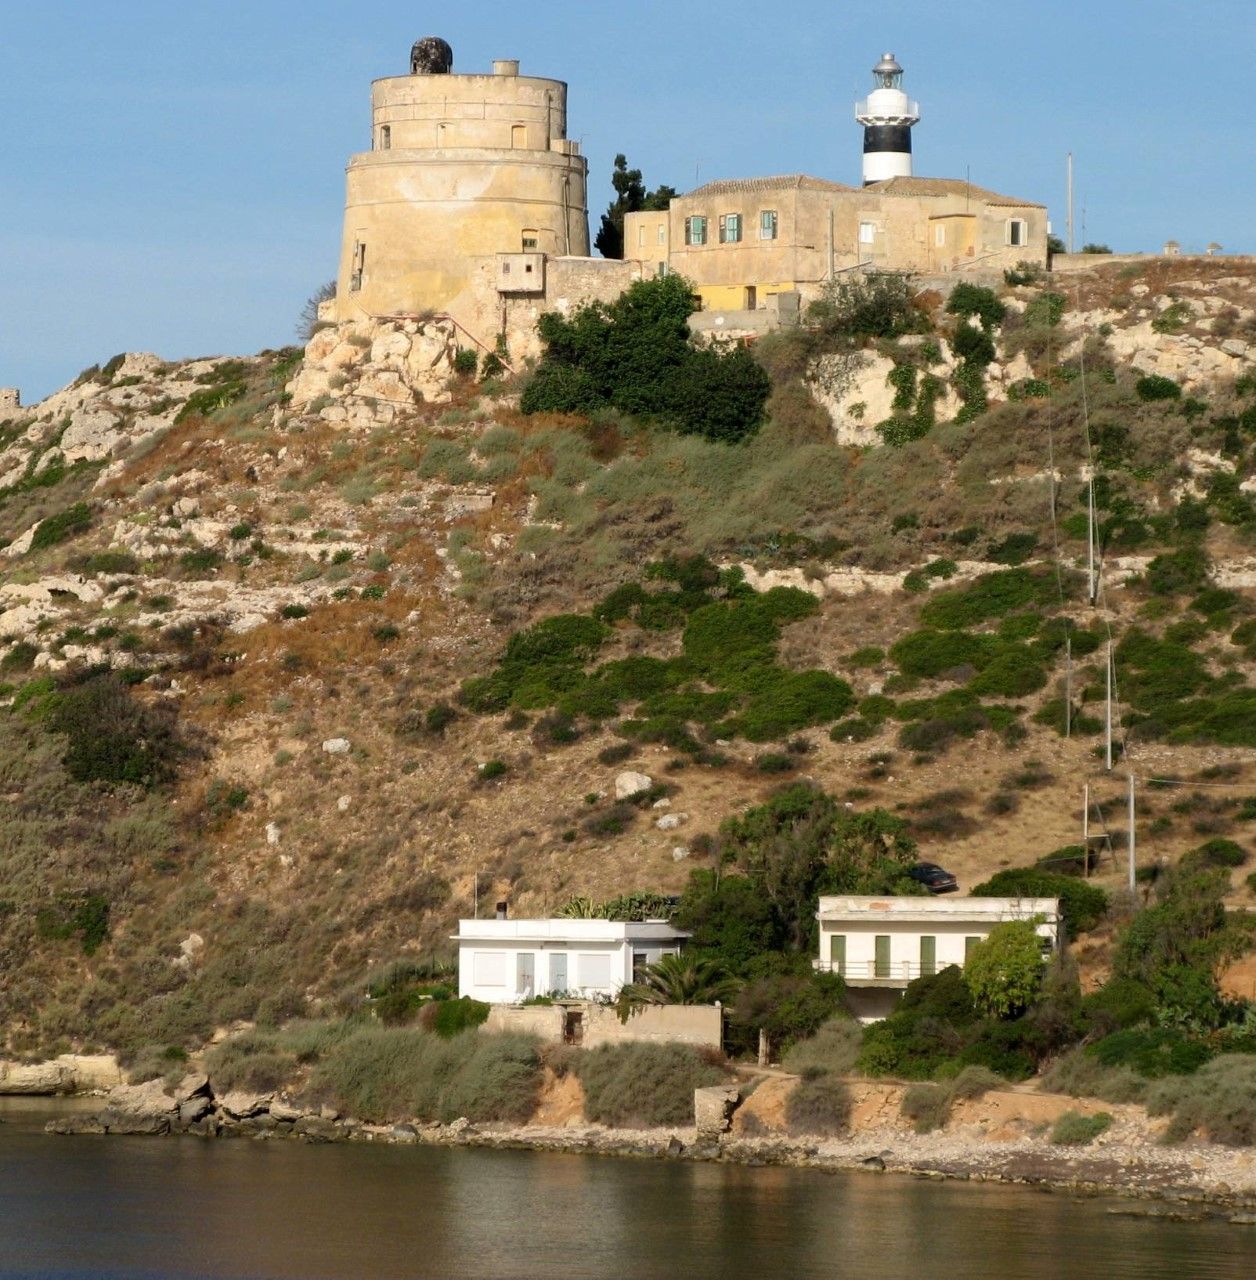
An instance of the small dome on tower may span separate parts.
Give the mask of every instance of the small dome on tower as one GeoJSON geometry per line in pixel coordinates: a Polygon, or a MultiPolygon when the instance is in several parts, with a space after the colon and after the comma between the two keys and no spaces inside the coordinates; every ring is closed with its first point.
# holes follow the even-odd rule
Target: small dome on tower
{"type": "Polygon", "coordinates": [[[413,45],[411,53],[411,75],[441,75],[451,73],[453,65],[453,50],[448,42],[438,36],[429,36],[421,39],[413,45]]]}

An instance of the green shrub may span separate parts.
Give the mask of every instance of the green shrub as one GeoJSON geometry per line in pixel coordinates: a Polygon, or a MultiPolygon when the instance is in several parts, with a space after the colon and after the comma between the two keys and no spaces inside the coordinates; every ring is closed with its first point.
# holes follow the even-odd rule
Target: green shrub
{"type": "Polygon", "coordinates": [[[787,1096],[785,1106],[786,1131],[795,1136],[840,1137],[849,1132],[852,1107],[852,1101],[849,1088],[842,1080],[827,1074],[801,1080],[787,1096]]]}
{"type": "Polygon", "coordinates": [[[630,1043],[604,1046],[577,1055],[571,1066],[579,1078],[585,1094],[585,1116],[589,1121],[617,1128],[645,1128],[692,1125],[693,1117],[693,1095],[696,1088],[722,1083],[726,1074],[692,1047],[675,1044],[630,1043]]]}
{"type": "Polygon", "coordinates": [[[1157,375],[1150,375],[1139,378],[1135,385],[1136,392],[1141,401],[1150,402],[1179,399],[1182,394],[1180,385],[1169,378],[1157,375]]]}
{"type": "Polygon", "coordinates": [[[87,532],[92,525],[92,511],[88,504],[80,502],[44,520],[36,526],[30,546],[33,552],[53,547],[87,532]]]}
{"type": "Polygon", "coordinates": [[[1074,877],[1032,868],[1015,868],[1002,871],[970,890],[973,897],[1040,897],[1059,898],[1063,921],[1069,936],[1074,937],[1093,928],[1108,911],[1108,896],[1103,889],[1074,877]]]}
{"type": "Polygon", "coordinates": [[[522,395],[521,408],[524,413],[550,412],[587,413],[606,407],[669,424],[680,431],[730,443],[743,439],[758,429],[771,388],[769,376],[743,348],[717,349],[696,347],[688,328],[688,318],[697,305],[692,286],[678,274],[637,282],[611,304],[592,303],[579,308],[569,317],[547,312],[537,325],[546,349],[542,362],[522,395]]]}
{"type": "Polygon", "coordinates": [[[1233,1054],[1215,1058],[1192,1076],[1166,1078],[1153,1087],[1148,1097],[1148,1110],[1154,1115],[1171,1115],[1166,1138],[1170,1141],[1181,1141],[1199,1129],[1213,1142],[1234,1146],[1256,1146],[1256,1054],[1233,1054]]]}
{"type": "Polygon", "coordinates": [[[283,607],[281,611],[281,617],[287,620],[298,620],[303,619],[309,616],[309,611],[308,607],[298,604],[290,604],[283,607]]]}
{"type": "Polygon", "coordinates": [[[926,331],[929,327],[926,315],[914,305],[914,291],[908,278],[890,273],[871,272],[860,276],[842,275],[825,285],[821,298],[810,307],[807,320],[818,329],[821,349],[833,349],[835,344],[846,344],[873,338],[889,338],[926,331]]]}
{"type": "Polygon", "coordinates": [[[48,728],[66,738],[65,766],[71,777],[80,782],[128,783],[149,788],[172,780],[185,749],[177,729],[175,711],[166,703],[150,705],[140,702],[117,676],[100,676],[52,695],[48,707],[48,728]]]}
{"type": "Polygon", "coordinates": [[[469,1032],[447,1040],[423,1030],[404,1028],[362,1028],[336,1041],[320,1056],[313,1077],[313,1086],[341,1109],[369,1122],[380,1123],[408,1119],[449,1122],[464,1116],[472,1121],[519,1123],[532,1116],[541,1080],[541,1059],[536,1042],[529,1037],[469,1032]]]}
{"type": "Polygon", "coordinates": [[[1214,838],[1184,855],[1182,861],[1184,865],[1211,868],[1230,869],[1244,865],[1249,857],[1243,847],[1231,840],[1220,838],[1214,838]]]}
{"type": "Polygon", "coordinates": [[[1093,1097],[1112,1104],[1123,1104],[1143,1101],[1147,1094],[1148,1082],[1127,1067],[1106,1068],[1081,1047],[1077,1047],[1057,1059],[1043,1075],[1041,1085],[1045,1091],[1065,1094],[1076,1097],[1093,1097]]]}
{"type": "Polygon", "coordinates": [[[1206,1044],[1189,1038],[1174,1028],[1160,1027],[1143,1029],[1134,1028],[1117,1031],[1088,1046],[1086,1051],[1106,1067],[1125,1066],[1145,1078],[1155,1079],[1168,1075],[1184,1075],[1193,1073],[1214,1056],[1206,1044]]]}
{"type": "Polygon", "coordinates": [[[1109,1128],[1113,1118],[1110,1113],[1102,1112],[1091,1115],[1085,1115],[1072,1111],[1067,1111],[1058,1118],[1051,1131],[1051,1143],[1058,1145],[1088,1145],[1109,1128]]]}
{"type": "Polygon", "coordinates": [[[940,592],[932,596],[921,609],[920,620],[925,627],[956,630],[1030,606],[1052,603],[1057,597],[1057,584],[1053,574],[1021,567],[999,571],[979,577],[966,587],[940,592]]]}
{"type": "Polygon", "coordinates": [[[480,766],[477,772],[478,780],[485,782],[496,780],[505,776],[509,771],[508,765],[503,761],[495,759],[487,762],[480,766]]]}
{"type": "Polygon", "coordinates": [[[29,671],[33,666],[34,662],[40,651],[37,646],[23,639],[11,645],[0,661],[0,671],[8,673],[29,671]]]}
{"type": "Polygon", "coordinates": [[[478,1028],[487,1020],[490,1010],[490,1005],[468,998],[435,1001],[429,1007],[434,1011],[429,1028],[442,1038],[449,1039],[466,1031],[478,1028]]]}
{"type": "Polygon", "coordinates": [[[917,1133],[928,1133],[944,1126],[949,1115],[950,1105],[950,1091],[943,1085],[926,1083],[910,1085],[905,1091],[900,1106],[901,1115],[912,1122],[917,1133]]]}
{"type": "Polygon", "coordinates": [[[839,1015],[822,1024],[811,1038],[795,1041],[782,1056],[782,1065],[786,1070],[810,1079],[823,1074],[842,1076],[852,1073],[858,1060],[862,1042],[863,1029],[859,1023],[844,1015],[839,1015]]]}
{"type": "Polygon", "coordinates": [[[460,348],[455,355],[453,362],[453,370],[458,376],[466,378],[474,377],[479,366],[479,356],[474,348],[460,348]]]}

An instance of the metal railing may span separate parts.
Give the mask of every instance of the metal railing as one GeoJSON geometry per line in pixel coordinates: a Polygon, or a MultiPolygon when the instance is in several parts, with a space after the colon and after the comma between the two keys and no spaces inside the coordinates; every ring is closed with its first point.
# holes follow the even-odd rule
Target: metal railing
{"type": "Polygon", "coordinates": [[[812,963],[816,971],[835,973],[849,980],[876,980],[906,982],[925,976],[932,976],[947,966],[943,964],[923,965],[918,961],[894,961],[887,963],[879,963],[875,960],[838,962],[817,960],[812,963]]]}

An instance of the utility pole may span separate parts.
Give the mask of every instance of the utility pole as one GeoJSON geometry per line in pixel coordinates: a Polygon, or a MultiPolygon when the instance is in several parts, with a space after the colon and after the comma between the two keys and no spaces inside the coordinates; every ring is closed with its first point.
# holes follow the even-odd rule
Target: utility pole
{"type": "Polygon", "coordinates": [[[1073,153],[1069,152],[1067,159],[1067,250],[1070,255],[1074,253],[1074,162],[1073,153]]]}
{"type": "Polygon", "coordinates": [[[1098,585],[1096,565],[1095,508],[1093,467],[1088,483],[1088,521],[1087,530],[1088,552],[1088,597],[1092,607],[1097,603],[1098,585]]]}
{"type": "Polygon", "coordinates": [[[1113,766],[1112,719],[1112,644],[1109,640],[1106,650],[1105,673],[1105,685],[1106,689],[1105,706],[1105,769],[1110,772],[1113,766]]]}
{"type": "Polygon", "coordinates": [[[1090,865],[1089,860],[1089,820],[1090,816],[1089,783],[1084,785],[1083,820],[1082,824],[1083,830],[1084,868],[1085,877],[1089,878],[1090,865]]]}
{"type": "Polygon", "coordinates": [[[1136,844],[1135,821],[1135,780],[1132,770],[1128,776],[1128,834],[1127,838],[1128,856],[1128,887],[1132,896],[1135,892],[1136,882],[1136,844]]]}
{"type": "Polygon", "coordinates": [[[1066,640],[1066,667],[1065,690],[1065,735],[1067,741],[1071,736],[1071,703],[1072,681],[1071,650],[1071,635],[1067,635],[1066,640]]]}
{"type": "Polygon", "coordinates": [[[477,869],[473,876],[473,918],[478,920],[478,899],[479,893],[478,887],[479,875],[477,869]]]}

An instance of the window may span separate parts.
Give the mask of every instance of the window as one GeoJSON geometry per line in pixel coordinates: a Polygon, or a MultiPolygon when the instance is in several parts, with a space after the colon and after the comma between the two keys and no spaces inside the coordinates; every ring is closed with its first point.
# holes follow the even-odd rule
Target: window
{"type": "Polygon", "coordinates": [[[391,126],[386,125],[380,127],[379,138],[379,150],[387,150],[391,149],[391,126]]]}
{"type": "Polygon", "coordinates": [[[979,937],[970,936],[964,938],[965,963],[973,948],[983,940],[979,937]]]}
{"type": "Polygon", "coordinates": [[[760,226],[759,239],[764,240],[775,240],[778,236],[778,213],[774,210],[765,210],[760,213],[760,226]]]}
{"type": "Polygon", "coordinates": [[[695,216],[685,219],[685,244],[691,246],[698,246],[707,244],[707,229],[708,219],[704,216],[695,216]]]}
{"type": "Polygon", "coordinates": [[[874,974],[875,978],[889,978],[891,974],[891,937],[887,935],[876,935],[874,945],[875,965],[874,974]]]}
{"type": "Polygon", "coordinates": [[[936,953],[937,940],[936,936],[921,936],[920,941],[920,976],[932,976],[937,972],[936,953]]]}
{"type": "Polygon", "coordinates": [[[1010,219],[1007,224],[1007,245],[1015,247],[1024,246],[1027,242],[1028,234],[1027,223],[1020,219],[1010,219]]]}
{"type": "Polygon", "coordinates": [[[935,228],[935,245],[938,247],[944,247],[946,243],[946,229],[944,224],[938,223],[935,228]]]}
{"type": "Polygon", "coordinates": [[[665,262],[659,262],[657,265],[657,274],[658,278],[665,278],[668,274],[668,264],[665,262]]]}
{"type": "Polygon", "coordinates": [[[634,951],[632,957],[632,963],[633,983],[639,983],[645,980],[645,971],[649,963],[649,955],[645,952],[638,952],[634,951]]]}
{"type": "Polygon", "coordinates": [[[665,244],[667,239],[667,229],[666,224],[660,224],[657,230],[657,242],[661,245],[665,244]]]}
{"type": "Polygon", "coordinates": [[[874,244],[876,237],[876,225],[872,222],[860,222],[859,227],[859,244],[874,244]]]}
{"type": "Polygon", "coordinates": [[[742,220],[740,214],[729,214],[720,216],[719,223],[719,243],[739,243],[742,239],[742,220]]]}
{"type": "Polygon", "coordinates": [[[511,137],[511,144],[513,149],[526,149],[527,145],[527,129],[525,125],[519,124],[512,126],[511,137]]]}
{"type": "Polygon", "coordinates": [[[580,954],[578,958],[577,975],[579,988],[584,989],[609,991],[612,986],[613,965],[612,956],[605,954],[580,954]]]}
{"type": "Polygon", "coordinates": [[[829,962],[831,971],[845,976],[846,970],[846,946],[847,940],[845,935],[830,935],[830,951],[829,962]]]}
{"type": "Polygon", "coordinates": [[[522,233],[522,248],[523,252],[534,252],[538,250],[539,246],[539,231],[531,229],[525,229],[522,233]]]}
{"type": "Polygon", "coordinates": [[[360,290],[363,284],[366,258],[366,247],[363,242],[357,241],[354,246],[350,282],[350,289],[355,292],[360,290]]]}
{"type": "Polygon", "coordinates": [[[638,247],[645,247],[646,229],[643,225],[638,228],[638,247]]]}

